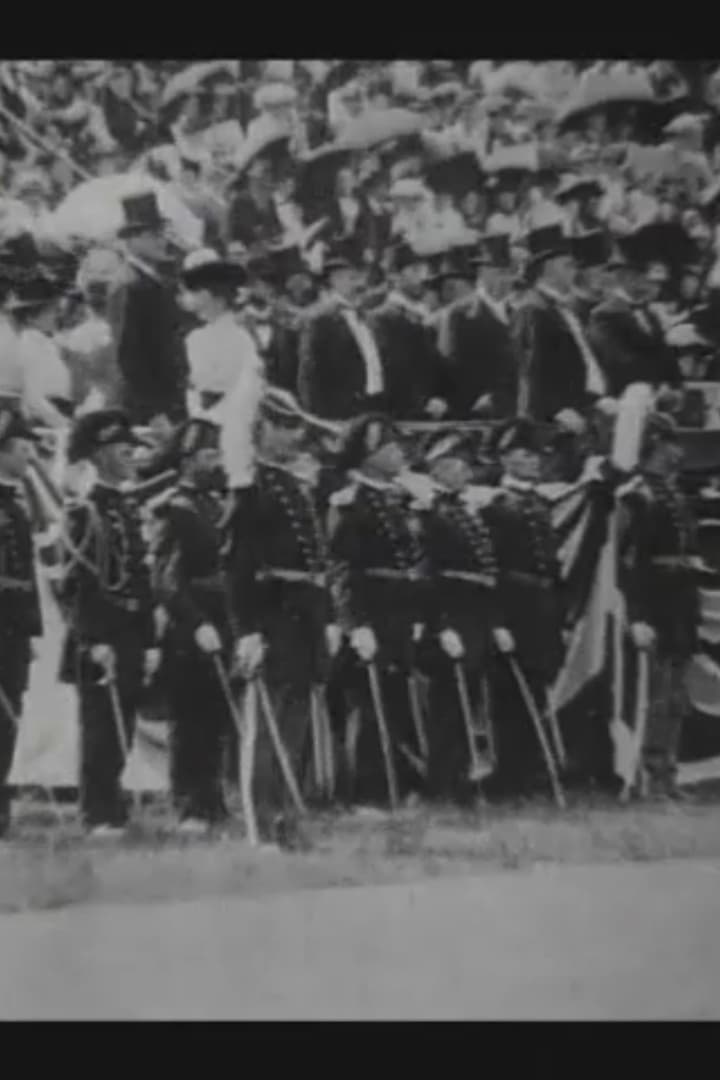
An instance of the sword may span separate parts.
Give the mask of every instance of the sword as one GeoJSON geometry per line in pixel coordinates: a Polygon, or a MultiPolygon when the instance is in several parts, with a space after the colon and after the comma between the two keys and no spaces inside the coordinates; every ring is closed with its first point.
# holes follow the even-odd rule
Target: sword
{"type": "Polygon", "coordinates": [[[255,680],[259,699],[268,727],[269,732],[278,761],[289,792],[298,813],[302,815],[307,814],[307,809],[301,795],[298,783],[293,771],[289,756],[281,736],[267,686],[263,678],[258,675],[255,680]]]}
{"type": "Polygon", "coordinates": [[[472,721],[472,714],[465,672],[460,662],[456,660],[453,664],[454,675],[460,703],[462,717],[467,739],[471,765],[470,774],[470,780],[477,781],[482,779],[487,773],[482,764],[475,740],[472,721]]]}
{"type": "Polygon", "coordinates": [[[325,768],[324,737],[318,699],[315,686],[311,686],[310,692],[311,732],[314,781],[317,789],[321,794],[325,795],[325,768]]]}
{"type": "Polygon", "coordinates": [[[257,700],[253,688],[251,693],[252,682],[248,686],[245,701],[245,721],[240,714],[234,699],[227,674],[218,653],[212,653],[212,661],[230,713],[238,733],[239,773],[241,799],[248,840],[251,846],[258,846],[259,842],[257,822],[252,792],[252,783],[254,771],[254,759],[257,730],[257,700]]]}
{"type": "Polygon", "coordinates": [[[399,800],[397,781],[392,754],[390,739],[380,688],[378,672],[374,663],[370,662],[366,665],[373,706],[378,727],[383,758],[385,767],[390,805],[392,812],[398,808],[399,800]]]}
{"type": "Polygon", "coordinates": [[[410,674],[407,681],[410,706],[418,745],[422,758],[427,761],[429,754],[429,749],[427,735],[425,727],[422,707],[420,699],[416,675],[410,674]]]}
{"type": "Polygon", "coordinates": [[[481,680],[480,692],[481,698],[481,713],[484,718],[484,731],[487,741],[489,757],[494,769],[497,765],[497,758],[492,705],[490,686],[487,678],[483,676],[481,680]]]}
{"type": "MultiPolygon", "coordinates": [[[[110,699],[112,712],[123,762],[123,769],[127,764],[129,753],[129,747],[124,724],[124,720],[115,673],[108,673],[104,682],[107,687],[110,699]]],[[[141,793],[135,789],[132,793],[133,805],[137,812],[141,807],[141,793]]]]}
{"type": "Polygon", "coordinates": [[[639,778],[641,787],[641,793],[645,794],[646,784],[646,776],[642,761],[645,739],[649,701],[649,659],[647,651],[643,650],[638,652],[637,686],[635,720],[635,741],[634,758],[632,768],[621,793],[621,802],[628,802],[633,788],[639,778]]]}
{"type": "Polygon", "coordinates": [[[333,798],[335,793],[336,777],[333,737],[324,690],[322,684],[317,684],[311,691],[316,703],[316,711],[320,736],[322,774],[324,789],[329,799],[333,798]]]}
{"type": "Polygon", "coordinates": [[[557,759],[561,767],[565,768],[567,764],[567,754],[556,712],[551,699],[548,702],[548,718],[550,731],[552,738],[557,759]]]}
{"type": "Polygon", "coordinates": [[[566,809],[566,801],[548,739],[543,726],[543,722],[525,677],[514,656],[508,654],[507,657],[517,685],[533,724],[541,749],[550,780],[553,793],[557,806],[562,809],[566,809]]]}

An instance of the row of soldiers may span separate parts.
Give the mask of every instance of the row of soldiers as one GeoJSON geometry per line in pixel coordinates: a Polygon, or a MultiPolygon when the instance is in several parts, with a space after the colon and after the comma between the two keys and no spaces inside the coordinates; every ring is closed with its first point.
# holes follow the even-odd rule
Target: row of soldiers
{"type": "MultiPolygon", "coordinates": [[[[253,700],[263,718],[253,750],[254,786],[264,830],[311,799],[335,799],[357,807],[396,806],[411,797],[465,801],[531,794],[557,775],[562,759],[548,692],[563,660],[572,620],[549,503],[538,490],[543,452],[538,427],[523,419],[499,427],[493,447],[503,472],[488,498],[473,497],[478,455],[473,435],[435,431],[421,448],[426,484],[410,484],[404,439],[386,415],[369,413],[355,420],[331,462],[310,462],[301,450],[316,423],[287,392],[268,390],[259,412],[254,483],[226,492],[217,428],[209,419],[193,418],[179,427],[164,461],[173,460],[179,480],[147,507],[134,487],[138,436],[121,410],[104,409],[77,418],[69,440],[68,460],[92,462],[96,478],[87,494],[66,506],[58,594],[67,623],[60,675],[77,688],[81,739],[80,803],[84,822],[97,835],[112,835],[126,827],[128,809],[120,778],[148,686],[158,679],[167,700],[171,727],[171,785],[181,830],[198,833],[227,819],[224,755],[253,700]]],[[[656,416],[648,426],[640,469],[628,491],[623,570],[636,648],[655,651],[661,672],[673,671],[671,713],[658,683],[646,758],[657,790],[672,795],[679,723],[677,670],[693,649],[697,613],[692,566],[694,535],[686,501],[676,481],[679,464],[674,428],[668,417],[656,416]]],[[[7,779],[31,658],[30,640],[42,632],[31,532],[18,490],[36,437],[20,415],[6,408],[0,415],[0,539],[2,778],[7,779]]],[[[620,479],[606,459],[595,483],[612,492],[620,479]]],[[[9,824],[9,800],[4,787],[3,828],[9,824]]]]}

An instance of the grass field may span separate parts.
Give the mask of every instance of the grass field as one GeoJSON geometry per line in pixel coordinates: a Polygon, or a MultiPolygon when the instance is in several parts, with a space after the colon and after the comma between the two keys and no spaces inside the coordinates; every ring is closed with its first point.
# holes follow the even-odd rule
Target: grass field
{"type": "Polygon", "coordinates": [[[157,805],[141,809],[123,841],[91,844],[83,835],[70,807],[61,825],[40,802],[24,801],[17,804],[12,834],[0,848],[0,913],[56,908],[85,903],[148,903],[227,895],[255,896],[293,890],[419,880],[430,877],[476,874],[500,867],[522,870],[538,862],[583,864],[699,857],[720,858],[720,799],[712,792],[707,798],[690,805],[635,805],[623,808],[609,800],[579,800],[562,814],[546,803],[462,813],[452,808],[420,808],[377,823],[350,815],[315,814],[302,825],[295,851],[254,851],[245,844],[240,824],[223,837],[187,840],[175,836],[167,809],[157,805]]]}

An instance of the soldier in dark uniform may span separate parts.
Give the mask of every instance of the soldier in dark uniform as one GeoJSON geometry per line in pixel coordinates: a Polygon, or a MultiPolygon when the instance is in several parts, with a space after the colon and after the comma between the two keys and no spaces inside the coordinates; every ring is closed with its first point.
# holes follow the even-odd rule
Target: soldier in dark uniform
{"type": "Polygon", "coordinates": [[[651,650],[650,679],[650,705],[644,751],[644,764],[650,783],[651,793],[660,797],[678,797],[675,781],[677,748],[688,704],[684,684],[685,665],[696,650],[699,615],[699,597],[696,578],[697,545],[696,524],[688,500],[678,484],[682,453],[672,417],[660,413],[650,416],[641,450],[640,475],[633,489],[625,495],[626,518],[621,549],[621,582],[624,588],[633,643],[638,650],[651,650]]]}
{"type": "MultiPolygon", "coordinates": [[[[430,792],[433,796],[465,798],[472,793],[469,748],[454,665],[460,665],[473,715],[483,710],[487,699],[482,690],[496,648],[508,650],[513,646],[512,636],[503,624],[498,595],[498,566],[493,540],[482,512],[472,507],[467,498],[467,486],[472,481],[475,450],[472,439],[459,433],[442,433],[431,438],[425,448],[425,460],[437,489],[423,518],[430,585],[428,604],[428,628],[434,646],[430,669],[430,792]]],[[[486,725],[492,722],[490,717],[483,716],[486,725]]]]}
{"type": "Polygon", "coordinates": [[[218,662],[227,670],[231,640],[228,595],[221,560],[221,525],[224,509],[222,495],[224,480],[219,451],[219,427],[205,419],[187,420],[177,436],[176,453],[181,480],[153,507],[159,528],[154,543],[154,572],[156,596],[169,619],[162,640],[164,669],[171,723],[171,780],[174,803],[180,818],[180,832],[196,833],[227,818],[221,783],[223,740],[232,720],[216,666],[218,662]]]}
{"type": "MultiPolygon", "coordinates": [[[[538,429],[528,421],[514,421],[499,434],[496,446],[504,471],[498,492],[484,513],[494,540],[499,572],[499,600],[504,622],[512,637],[512,652],[526,679],[540,713],[546,712],[548,690],[559,670],[564,654],[565,604],[549,503],[536,491],[541,465],[541,445],[538,429]]],[[[542,765],[537,737],[508,662],[499,662],[494,668],[492,680],[493,714],[496,718],[498,773],[487,781],[487,794],[522,794],[532,790],[542,765]]]]}
{"type": "Polygon", "coordinates": [[[156,672],[159,663],[152,591],[139,510],[135,500],[123,491],[123,485],[134,477],[133,447],[138,443],[125,413],[111,408],[83,415],[75,424],[68,447],[68,462],[91,461],[98,476],[86,498],[68,506],[65,525],[62,597],[69,627],[61,669],[61,680],[75,684],[79,694],[81,749],[80,807],[85,823],[99,836],[116,834],[126,825],[127,811],[120,784],[123,767],[123,742],[130,746],[144,683],[156,672]],[[119,710],[114,709],[111,688],[116,687],[119,710]]]}
{"type": "Polygon", "coordinates": [[[10,796],[6,785],[12,764],[17,731],[16,725],[22,710],[23,695],[27,689],[31,659],[31,638],[42,636],[42,618],[34,564],[34,553],[30,520],[22,499],[22,481],[26,473],[31,443],[36,438],[22,418],[12,408],[4,407],[0,409],[0,687],[2,694],[0,701],[0,836],[5,835],[10,823],[10,796]]]}
{"type": "MultiPolygon", "coordinates": [[[[310,740],[311,695],[327,682],[331,658],[339,649],[340,637],[330,585],[328,555],[320,492],[300,469],[298,450],[309,419],[289,393],[271,388],[262,403],[257,442],[257,465],[254,485],[237,493],[227,521],[227,566],[237,669],[249,679],[261,668],[297,780],[310,740]]],[[[261,806],[274,812],[289,809],[287,795],[266,728],[261,722],[256,753],[256,790],[261,806]]]]}
{"type": "Polygon", "coordinates": [[[376,664],[390,735],[399,796],[422,789],[422,774],[417,765],[420,752],[409,701],[408,680],[415,664],[416,647],[425,621],[425,588],[420,518],[412,510],[412,496],[395,481],[405,467],[405,456],[398,432],[385,416],[371,413],[353,423],[342,458],[352,484],[330,499],[335,520],[331,526],[333,554],[344,570],[344,619],[350,632],[350,647],[359,662],[354,665],[349,692],[360,720],[354,756],[354,800],[367,804],[387,804],[388,791],[377,723],[365,665],[376,664]]]}

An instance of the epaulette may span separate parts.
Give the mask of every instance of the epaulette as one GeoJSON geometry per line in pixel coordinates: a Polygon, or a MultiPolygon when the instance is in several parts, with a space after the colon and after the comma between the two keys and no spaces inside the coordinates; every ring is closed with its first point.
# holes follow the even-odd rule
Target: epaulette
{"type": "Polygon", "coordinates": [[[336,508],[342,508],[352,505],[355,500],[358,488],[357,484],[351,484],[332,494],[329,499],[329,506],[336,508]]]}

